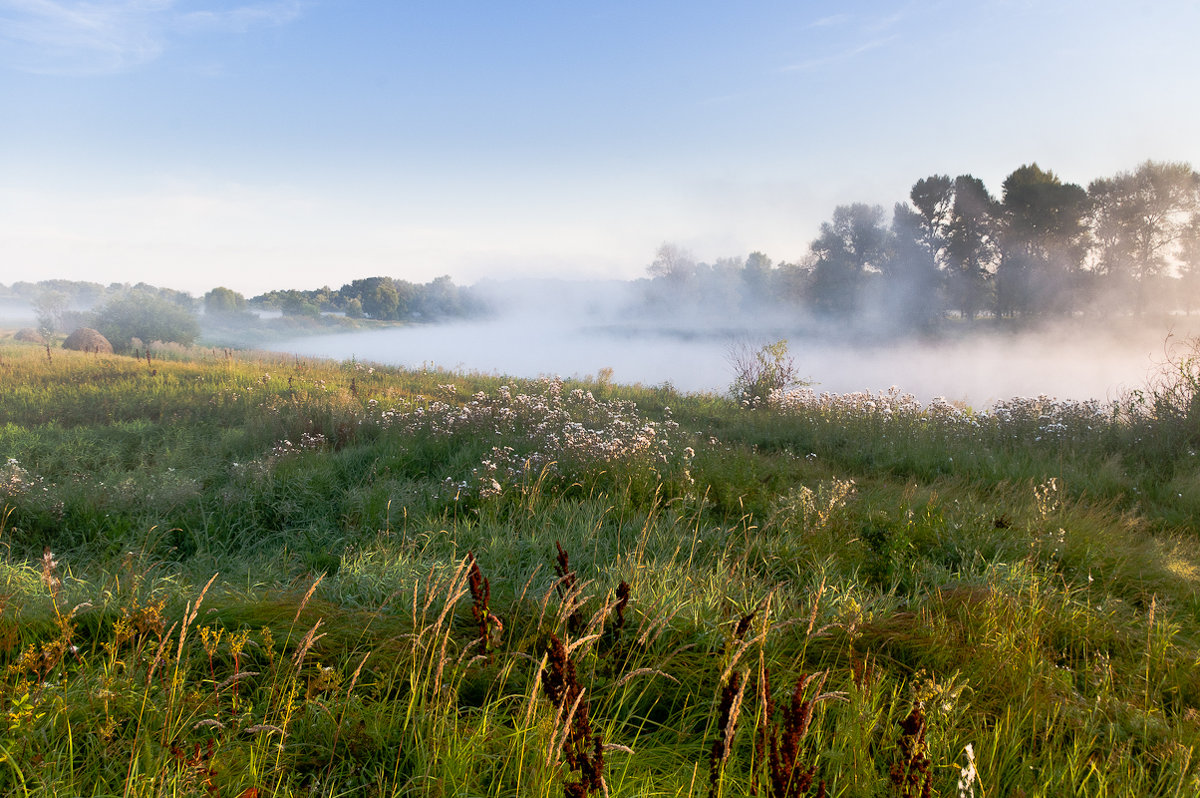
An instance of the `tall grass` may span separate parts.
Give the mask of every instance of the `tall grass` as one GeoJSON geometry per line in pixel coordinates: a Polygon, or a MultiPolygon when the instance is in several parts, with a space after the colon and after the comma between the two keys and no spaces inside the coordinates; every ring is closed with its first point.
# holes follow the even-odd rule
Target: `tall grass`
{"type": "Polygon", "coordinates": [[[1192,415],[1146,411],[1136,398],[1115,407],[1017,399],[984,413],[942,404],[921,407],[898,393],[828,398],[812,392],[748,411],[722,399],[596,382],[522,381],[210,350],[174,353],[169,361],[55,352],[3,342],[0,348],[0,786],[9,795],[836,795],[1192,795],[1200,790],[1195,748],[1200,728],[1200,605],[1192,415]]]}

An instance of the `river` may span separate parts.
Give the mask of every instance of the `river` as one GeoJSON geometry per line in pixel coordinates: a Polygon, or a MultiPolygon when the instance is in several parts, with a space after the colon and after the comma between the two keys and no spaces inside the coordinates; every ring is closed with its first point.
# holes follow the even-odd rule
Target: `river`
{"type": "MultiPolygon", "coordinates": [[[[828,336],[789,339],[789,350],[800,372],[820,390],[838,392],[885,390],[894,385],[927,401],[937,395],[981,409],[997,400],[1045,394],[1062,399],[1115,399],[1126,391],[1145,386],[1162,363],[1168,328],[1136,324],[1092,325],[1073,323],[1050,330],[1012,334],[972,334],[956,341],[849,343],[828,336]]],[[[732,379],[731,348],[740,344],[755,347],[781,336],[682,333],[660,329],[496,321],[490,322],[429,325],[304,337],[272,344],[269,348],[301,355],[366,361],[412,368],[437,367],[456,372],[476,372],[528,378],[541,376],[592,377],[611,368],[614,383],[669,384],[685,392],[726,392],[732,379]]],[[[1172,341],[1179,342],[1186,336],[1176,327],[1172,341]]]]}

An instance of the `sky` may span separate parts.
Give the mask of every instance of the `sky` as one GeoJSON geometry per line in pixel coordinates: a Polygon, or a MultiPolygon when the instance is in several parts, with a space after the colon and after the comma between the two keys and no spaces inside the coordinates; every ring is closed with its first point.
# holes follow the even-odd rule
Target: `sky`
{"type": "Polygon", "coordinates": [[[202,294],[219,284],[250,295],[277,288],[312,289],[381,274],[421,283],[447,273],[460,285],[491,277],[637,278],[663,242],[678,244],[705,261],[763,251],[777,261],[797,261],[838,204],[903,201],[914,181],[931,174],[974,174],[996,194],[1006,174],[1032,161],[1080,185],[1133,168],[1146,159],[1200,163],[1200,46],[1200,4],[1187,0],[915,0],[908,2],[645,0],[598,3],[473,0],[0,0],[0,283],[56,278],[149,283],[202,294]]]}

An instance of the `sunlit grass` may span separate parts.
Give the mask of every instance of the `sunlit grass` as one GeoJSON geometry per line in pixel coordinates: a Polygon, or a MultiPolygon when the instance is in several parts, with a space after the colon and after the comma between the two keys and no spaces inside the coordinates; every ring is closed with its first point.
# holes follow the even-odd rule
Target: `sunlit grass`
{"type": "Polygon", "coordinates": [[[920,795],[927,785],[934,795],[1188,795],[1200,792],[1195,747],[1200,731],[1200,548],[1195,535],[1195,441],[1126,406],[1112,411],[1041,400],[1015,400],[989,413],[878,396],[829,397],[750,411],[721,398],[591,382],[522,381],[213,350],[175,351],[169,359],[85,355],[3,342],[0,357],[0,791],[15,795],[672,795],[920,795]],[[976,774],[964,785],[969,744],[976,774]]]}

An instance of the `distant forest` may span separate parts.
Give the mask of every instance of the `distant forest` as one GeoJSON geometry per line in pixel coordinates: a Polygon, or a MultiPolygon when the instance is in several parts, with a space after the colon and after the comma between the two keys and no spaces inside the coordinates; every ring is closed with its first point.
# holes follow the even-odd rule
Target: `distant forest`
{"type": "Polygon", "coordinates": [[[347,317],[402,321],[436,321],[478,315],[485,309],[469,290],[455,285],[449,276],[441,276],[423,285],[384,276],[353,280],[336,291],[327,286],[314,291],[276,290],[254,297],[249,303],[260,308],[278,310],[287,315],[317,315],[323,312],[344,313],[347,317]]]}
{"type": "Polygon", "coordinates": [[[335,291],[327,287],[315,291],[277,290],[249,299],[226,287],[216,287],[198,299],[185,292],[146,284],[99,283],[58,279],[0,285],[0,300],[18,300],[30,304],[37,318],[37,333],[47,339],[81,328],[95,328],[118,352],[128,352],[155,341],[192,345],[202,334],[206,341],[223,345],[242,345],[274,337],[357,327],[364,316],[379,321],[443,321],[482,313],[482,304],[472,298],[471,290],[455,286],[447,276],[420,285],[384,276],[354,281],[335,291]],[[262,318],[273,311],[283,318],[262,318]]]}
{"type": "MultiPolygon", "coordinates": [[[[1188,312],[1200,306],[1200,175],[1187,163],[1146,161],[1133,170],[1092,181],[1085,189],[1031,163],[1007,175],[998,198],[972,175],[935,175],[919,179],[888,216],[883,206],[860,203],[838,206],[800,259],[776,263],[763,252],[702,263],[680,246],[664,242],[623,308],[612,308],[616,316],[667,319],[693,316],[731,328],[770,319],[773,324],[836,323],[839,329],[874,330],[882,334],[937,331],[947,320],[1007,319],[1017,326],[1038,319],[1086,315],[1101,317],[1188,312]]],[[[249,298],[221,286],[197,299],[186,293],[152,286],[53,280],[0,286],[0,294],[27,299],[37,310],[41,328],[49,332],[89,320],[89,309],[109,307],[129,315],[119,301],[132,294],[196,313],[202,308],[207,322],[234,322],[254,309],[273,310],[298,320],[332,314],[383,321],[432,322],[499,313],[478,289],[457,286],[445,275],[423,285],[381,275],[314,290],[280,289],[249,298]]]]}
{"type": "Polygon", "coordinates": [[[0,284],[0,298],[6,295],[26,300],[38,310],[46,309],[67,321],[79,321],[78,314],[129,294],[149,296],[170,302],[191,312],[203,311],[207,316],[234,317],[256,310],[276,311],[286,316],[317,318],[324,313],[344,314],[349,317],[407,321],[440,320],[477,314],[483,309],[469,290],[455,285],[447,275],[425,284],[417,284],[389,277],[358,279],[335,290],[327,286],[316,290],[279,289],[250,298],[225,287],[214,288],[199,299],[188,293],[143,283],[133,285],[122,283],[102,284],[94,282],[53,279],[36,282],[17,281],[7,288],[0,284]]]}

